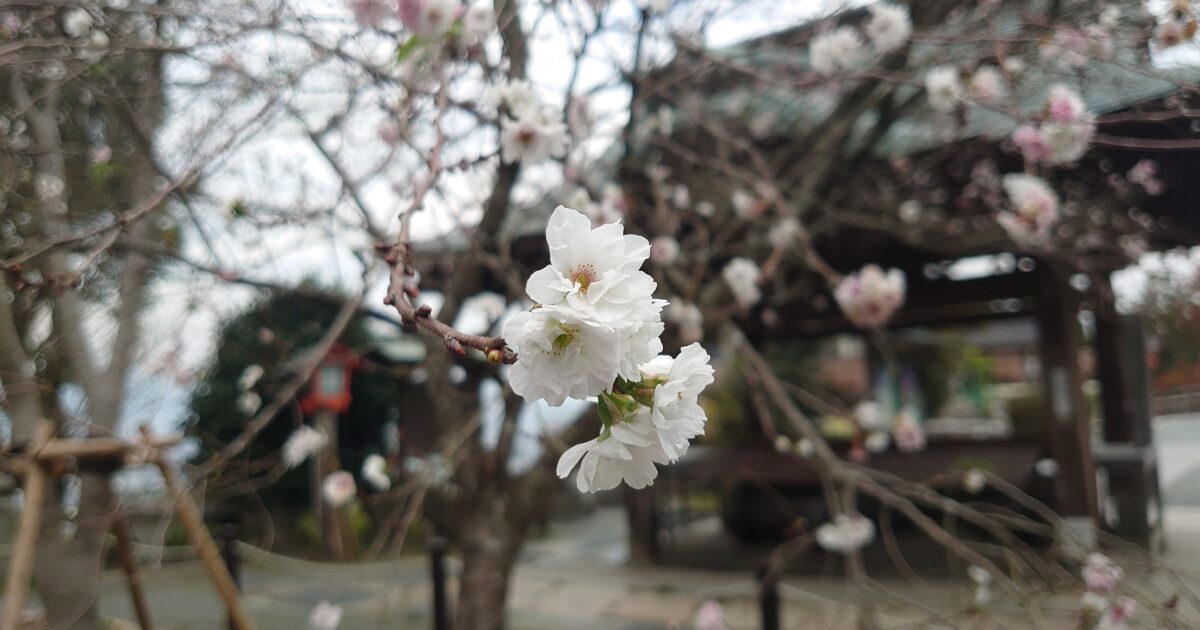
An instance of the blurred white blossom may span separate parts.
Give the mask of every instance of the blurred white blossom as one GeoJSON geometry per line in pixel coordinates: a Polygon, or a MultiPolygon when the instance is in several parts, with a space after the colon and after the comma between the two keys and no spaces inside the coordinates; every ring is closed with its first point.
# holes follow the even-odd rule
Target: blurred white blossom
{"type": "Polygon", "coordinates": [[[823,75],[832,75],[844,71],[857,69],[865,61],[867,53],[862,39],[854,28],[846,25],[814,36],[809,45],[809,62],[814,71],[823,75]]]}
{"type": "Polygon", "coordinates": [[[309,618],[309,628],[312,630],[336,630],[342,621],[343,615],[343,610],[341,606],[331,604],[330,602],[323,600],[312,609],[309,618]]]}
{"type": "Polygon", "coordinates": [[[743,308],[748,308],[758,303],[762,296],[758,285],[761,275],[761,270],[755,262],[747,258],[737,257],[728,262],[722,270],[722,276],[732,292],[737,303],[743,308]]]}
{"type": "Polygon", "coordinates": [[[322,495],[331,506],[336,507],[342,506],[354,498],[357,490],[353,476],[347,471],[336,471],[326,476],[322,484],[322,495]]]}
{"type": "Polygon", "coordinates": [[[387,461],[381,456],[377,454],[370,454],[364,460],[361,472],[363,478],[378,490],[385,491],[391,487],[391,480],[387,473],[387,461]]]}
{"type": "Polygon", "coordinates": [[[815,539],[819,546],[828,551],[836,553],[848,554],[860,549],[873,541],[875,534],[875,527],[873,523],[862,515],[857,513],[852,516],[838,515],[832,522],[826,523],[817,528],[814,534],[815,539]]]}
{"type": "Polygon", "coordinates": [[[891,52],[900,48],[907,42],[912,32],[911,18],[907,7],[886,2],[879,2],[869,6],[870,16],[865,25],[865,31],[876,51],[883,53],[891,52]]]}
{"type": "Polygon", "coordinates": [[[324,448],[328,440],[325,434],[307,425],[302,425],[289,436],[282,449],[282,460],[288,469],[293,468],[324,448]]]}

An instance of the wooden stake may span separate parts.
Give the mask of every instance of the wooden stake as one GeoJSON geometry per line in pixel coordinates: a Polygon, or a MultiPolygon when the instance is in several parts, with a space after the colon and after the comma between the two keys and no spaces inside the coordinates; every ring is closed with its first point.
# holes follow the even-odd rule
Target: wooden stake
{"type": "Polygon", "coordinates": [[[168,492],[175,496],[177,512],[202,564],[205,568],[227,608],[231,627],[235,630],[251,630],[255,627],[235,584],[224,562],[216,545],[205,526],[198,508],[188,492],[181,488],[176,473],[168,461],[158,458],[156,462],[163,476],[168,492]]]}
{"type": "Polygon", "coordinates": [[[133,554],[132,539],[127,520],[124,513],[118,511],[113,523],[113,531],[116,538],[116,549],[125,574],[126,574],[133,607],[140,626],[144,630],[153,630],[153,624],[150,614],[150,610],[141,583],[142,579],[140,569],[133,554]]]}
{"type": "MultiPolygon", "coordinates": [[[[46,488],[47,474],[43,466],[33,462],[26,470],[23,486],[23,507],[14,544],[6,583],[3,615],[0,619],[0,630],[19,630],[26,598],[29,592],[46,488]]],[[[48,420],[41,420],[36,429],[31,451],[34,453],[50,439],[56,426],[48,420]]]]}

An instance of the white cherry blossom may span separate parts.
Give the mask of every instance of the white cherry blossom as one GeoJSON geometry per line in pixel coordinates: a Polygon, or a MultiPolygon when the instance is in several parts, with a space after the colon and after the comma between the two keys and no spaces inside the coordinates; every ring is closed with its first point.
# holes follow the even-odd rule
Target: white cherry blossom
{"type": "Polygon", "coordinates": [[[528,81],[520,79],[514,79],[493,87],[491,94],[491,100],[496,107],[505,107],[512,116],[519,118],[529,114],[540,114],[542,107],[541,101],[528,81]]]}
{"type": "Polygon", "coordinates": [[[303,425],[291,434],[284,444],[282,451],[282,461],[289,469],[298,465],[326,446],[328,439],[325,434],[307,425],[303,425]]]}
{"type": "Polygon", "coordinates": [[[485,4],[478,3],[472,5],[467,9],[462,18],[463,30],[463,37],[470,42],[483,42],[496,26],[496,18],[493,8],[485,4]]]}
{"type": "Polygon", "coordinates": [[[553,119],[544,112],[532,111],[525,111],[517,118],[504,117],[501,123],[501,156],[504,162],[520,162],[527,165],[539,164],[551,158],[560,158],[565,155],[570,142],[565,123],[553,119]]]}
{"type": "Polygon", "coordinates": [[[730,288],[738,304],[743,308],[748,308],[758,303],[762,296],[758,284],[761,277],[761,270],[755,262],[747,258],[737,257],[728,262],[722,270],[722,277],[730,288]]]}
{"type": "Polygon", "coordinates": [[[709,362],[711,357],[699,343],[692,343],[682,349],[676,358],[660,355],[641,368],[643,378],[650,382],[662,381],[655,385],[651,415],[663,451],[673,463],[686,452],[691,439],[703,434],[707,416],[698,399],[703,390],[714,381],[714,371],[709,362]]]}
{"type": "Polygon", "coordinates": [[[875,538],[875,525],[859,513],[852,516],[839,515],[831,522],[826,523],[817,528],[814,535],[816,541],[824,550],[836,553],[849,554],[867,545],[875,538]]]}
{"type": "Polygon", "coordinates": [[[800,235],[802,228],[800,221],[794,217],[788,217],[781,218],[774,226],[769,235],[769,239],[773,247],[779,248],[783,248],[793,244],[800,235]]]}
{"type": "MultiPolygon", "coordinates": [[[[652,484],[658,473],[655,464],[667,464],[668,460],[660,447],[655,442],[645,446],[632,446],[612,436],[601,436],[573,446],[563,453],[557,465],[557,475],[565,479],[578,464],[579,470],[576,476],[576,486],[580,492],[594,492],[613,489],[622,482],[634,489],[640,489],[652,484]]],[[[644,414],[640,414],[643,428],[650,419],[644,414]]],[[[639,434],[634,430],[630,430],[625,437],[639,434]]]]}
{"type": "Polygon", "coordinates": [[[880,2],[869,6],[870,16],[863,29],[877,52],[884,53],[891,52],[900,48],[907,42],[912,32],[911,18],[907,7],[885,2],[880,2]]]}
{"type": "Polygon", "coordinates": [[[626,235],[622,226],[616,222],[593,229],[590,219],[575,210],[560,205],[551,216],[547,229],[547,241],[550,252],[550,265],[532,274],[526,284],[526,292],[533,301],[545,305],[566,305],[584,315],[614,327],[632,326],[648,319],[655,319],[654,306],[650,298],[657,284],[640,268],[650,255],[650,244],[643,236],[626,235]]]}
{"type": "Polygon", "coordinates": [[[679,242],[672,236],[668,235],[664,235],[655,238],[651,243],[650,255],[650,259],[657,264],[664,265],[671,265],[677,260],[680,250],[679,242]]]}
{"type": "Polygon", "coordinates": [[[363,463],[361,473],[363,478],[378,490],[385,491],[391,487],[391,480],[387,473],[387,462],[383,457],[377,454],[371,454],[366,457],[363,463]]]}
{"type": "Polygon", "coordinates": [[[897,417],[897,422],[892,432],[897,448],[902,452],[909,453],[923,450],[926,445],[926,436],[923,428],[907,412],[901,412],[897,417]]]}
{"type": "Polygon", "coordinates": [[[342,621],[343,615],[343,610],[341,606],[335,605],[322,599],[311,611],[308,622],[310,630],[336,630],[342,621]]]}
{"type": "Polygon", "coordinates": [[[262,407],[262,399],[258,394],[252,391],[245,391],[237,397],[236,404],[237,408],[246,416],[252,416],[262,407]]]}
{"type": "Polygon", "coordinates": [[[1045,181],[1038,177],[1022,173],[1013,173],[1004,175],[1002,180],[1004,189],[1009,199],[1011,211],[1000,212],[997,216],[997,221],[1016,240],[1026,242],[1044,238],[1057,220],[1059,201],[1058,197],[1045,181]]]}
{"type": "Polygon", "coordinates": [[[866,431],[876,431],[886,428],[882,411],[878,403],[870,400],[864,400],[856,405],[853,411],[854,418],[859,427],[866,431]]]}
{"type": "Polygon", "coordinates": [[[1116,587],[1123,575],[1123,570],[1108,556],[1097,551],[1088,555],[1084,566],[1081,572],[1082,577],[1088,590],[1095,593],[1106,594],[1112,592],[1116,587]]]}
{"type": "Polygon", "coordinates": [[[66,12],[63,18],[63,32],[70,37],[75,38],[80,38],[88,34],[91,30],[94,24],[94,19],[90,13],[86,10],[81,8],[75,8],[66,12]]]}
{"type": "Polygon", "coordinates": [[[984,102],[991,103],[999,101],[1007,95],[1007,86],[1003,74],[993,65],[984,65],[975,70],[970,79],[969,88],[971,96],[984,102]]]}
{"type": "Polygon", "coordinates": [[[963,487],[969,494],[979,494],[986,488],[987,482],[987,477],[984,472],[978,469],[970,469],[965,472],[962,479],[963,487]]]}
{"type": "Polygon", "coordinates": [[[814,71],[823,75],[832,75],[844,71],[856,69],[866,60],[867,53],[863,40],[855,29],[849,26],[842,26],[827,32],[819,34],[812,38],[809,47],[809,62],[814,71]]]}
{"type": "Polygon", "coordinates": [[[886,273],[875,264],[868,264],[858,272],[845,276],[834,289],[834,297],[843,312],[850,321],[860,328],[877,328],[885,324],[904,302],[906,284],[903,272],[895,268],[886,273]]]}
{"type": "Polygon", "coordinates": [[[244,369],[239,377],[237,385],[240,390],[248,390],[254,387],[264,375],[265,371],[263,367],[256,364],[252,364],[244,369]]]}
{"type": "Polygon", "coordinates": [[[356,485],[353,476],[347,471],[336,471],[326,476],[322,484],[322,495],[329,504],[334,507],[340,507],[353,499],[356,493],[356,485]]]}
{"type": "Polygon", "coordinates": [[[962,98],[964,90],[960,77],[958,69],[951,66],[940,66],[929,69],[925,74],[924,82],[928,100],[930,107],[937,111],[947,113],[953,112],[958,106],[962,98]]]}
{"type": "Polygon", "coordinates": [[[568,398],[583,399],[607,390],[618,376],[620,335],[610,326],[581,316],[570,308],[543,306],[511,316],[503,326],[502,335],[508,344],[518,355],[518,360],[510,368],[508,378],[513,391],[527,400],[543,399],[552,406],[559,406],[568,398]]]}
{"type": "Polygon", "coordinates": [[[420,15],[419,35],[432,39],[437,39],[446,34],[453,25],[457,18],[458,11],[461,5],[457,0],[423,0],[420,15]]]}
{"type": "Polygon", "coordinates": [[[877,454],[881,453],[887,450],[891,441],[890,435],[886,432],[882,431],[874,431],[868,433],[863,443],[865,450],[870,453],[877,454]]]}

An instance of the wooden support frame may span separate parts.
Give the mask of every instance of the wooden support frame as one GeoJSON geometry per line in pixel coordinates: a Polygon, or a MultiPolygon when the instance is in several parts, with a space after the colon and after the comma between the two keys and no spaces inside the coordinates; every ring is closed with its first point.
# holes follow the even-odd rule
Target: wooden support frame
{"type": "MultiPolygon", "coordinates": [[[[22,487],[24,503],[15,539],[6,582],[4,607],[0,623],[0,630],[19,630],[21,623],[21,618],[30,588],[36,548],[43,510],[48,474],[44,465],[34,459],[26,469],[22,487]]],[[[50,441],[56,426],[48,420],[42,420],[37,426],[31,446],[32,453],[36,453],[50,441]]]]}
{"type": "MultiPolygon", "coordinates": [[[[47,486],[51,479],[49,469],[54,462],[70,457],[82,460],[116,461],[118,469],[128,457],[136,455],[145,457],[159,468],[168,492],[173,496],[177,512],[201,562],[228,610],[231,627],[235,630],[253,630],[255,626],[211,536],[205,526],[199,509],[179,480],[177,473],[161,455],[160,448],[178,443],[179,437],[152,438],[143,431],[143,440],[133,442],[112,438],[93,438],[78,440],[54,439],[55,424],[47,419],[38,424],[34,438],[25,450],[26,460],[15,469],[24,474],[23,490],[25,499],[7,575],[3,610],[0,614],[0,630],[19,630],[26,600],[30,589],[37,543],[47,486]]],[[[118,513],[113,523],[118,553],[128,580],[135,613],[142,628],[148,630],[153,628],[137,565],[132,552],[132,540],[123,514],[118,513]]]]}
{"type": "Polygon", "coordinates": [[[228,610],[230,626],[233,630],[251,630],[255,627],[242,599],[235,583],[227,568],[215,543],[204,524],[199,509],[186,489],[181,486],[177,474],[169,462],[159,456],[155,461],[163,477],[168,493],[175,498],[176,510],[202,564],[228,610]]]}

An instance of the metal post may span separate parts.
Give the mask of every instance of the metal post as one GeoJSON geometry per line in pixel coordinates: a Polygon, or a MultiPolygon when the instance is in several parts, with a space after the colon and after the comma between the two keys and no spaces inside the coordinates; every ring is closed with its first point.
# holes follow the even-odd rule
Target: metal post
{"type": "Polygon", "coordinates": [[[450,630],[450,624],[446,590],[445,556],[447,545],[446,538],[436,536],[429,539],[427,544],[430,554],[432,590],[433,624],[434,630],[450,630]]]}
{"type": "Polygon", "coordinates": [[[218,535],[221,540],[221,555],[236,588],[240,592],[243,586],[241,577],[240,564],[240,558],[237,553],[237,545],[240,528],[237,523],[226,523],[219,528],[218,535]]]}
{"type": "Polygon", "coordinates": [[[759,598],[762,624],[762,630],[779,630],[781,626],[781,620],[780,601],[778,591],[778,577],[771,567],[769,562],[764,562],[759,568],[757,577],[759,582],[760,590],[759,598]]]}

